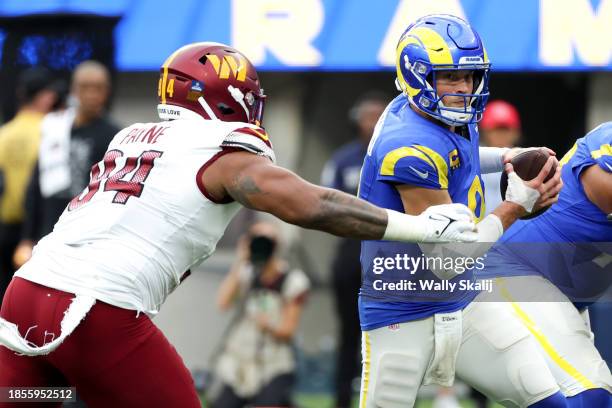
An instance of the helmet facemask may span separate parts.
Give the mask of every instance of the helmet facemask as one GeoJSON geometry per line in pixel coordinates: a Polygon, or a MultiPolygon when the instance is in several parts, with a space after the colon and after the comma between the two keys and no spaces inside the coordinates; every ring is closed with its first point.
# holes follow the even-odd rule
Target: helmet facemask
{"type": "Polygon", "coordinates": [[[241,106],[244,110],[248,118],[248,122],[256,125],[261,126],[263,119],[264,108],[266,97],[262,88],[257,96],[253,91],[248,91],[245,95],[237,88],[231,86],[228,86],[228,90],[232,96],[241,106]]]}
{"type": "Polygon", "coordinates": [[[426,89],[421,96],[418,96],[419,100],[416,104],[418,108],[424,111],[428,114],[450,126],[459,126],[477,122],[481,119],[487,99],[489,95],[488,86],[488,82],[489,68],[481,66],[465,66],[457,65],[452,67],[444,66],[433,68],[425,80],[426,89]],[[436,74],[441,71],[448,71],[451,70],[457,71],[464,70],[468,70],[473,71],[473,87],[471,93],[449,93],[439,94],[437,87],[436,74]],[[463,106],[446,106],[442,100],[446,97],[459,98],[463,100],[463,106]]]}

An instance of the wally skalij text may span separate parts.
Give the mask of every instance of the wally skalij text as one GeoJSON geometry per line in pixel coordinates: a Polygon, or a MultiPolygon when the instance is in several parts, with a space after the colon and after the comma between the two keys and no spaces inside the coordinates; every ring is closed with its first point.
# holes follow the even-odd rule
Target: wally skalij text
{"type": "Polygon", "coordinates": [[[442,252],[422,251],[418,244],[412,244],[384,241],[363,241],[361,256],[363,279],[360,295],[365,299],[374,299],[383,301],[434,302],[454,302],[473,298],[482,291],[492,292],[493,280],[475,280],[474,272],[485,268],[486,256],[474,256],[470,254],[487,252],[477,250],[476,244],[448,244],[442,252]]]}
{"type": "Polygon", "coordinates": [[[473,279],[462,279],[459,277],[455,280],[450,280],[428,279],[413,281],[404,279],[397,282],[388,282],[383,278],[374,280],[373,285],[374,289],[378,291],[432,291],[453,292],[457,290],[462,291],[486,291],[490,293],[493,291],[493,279],[488,279],[476,281],[473,279]]]}

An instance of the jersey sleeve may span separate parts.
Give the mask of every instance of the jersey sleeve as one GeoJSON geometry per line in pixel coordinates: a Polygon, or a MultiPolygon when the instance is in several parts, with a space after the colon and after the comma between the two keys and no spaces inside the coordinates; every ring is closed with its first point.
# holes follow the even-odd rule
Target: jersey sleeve
{"type": "Polygon", "coordinates": [[[444,144],[431,142],[426,145],[417,142],[413,143],[395,143],[391,142],[381,142],[377,153],[378,165],[377,180],[401,184],[405,184],[432,189],[448,189],[448,171],[449,165],[444,144]]]}
{"type": "Polygon", "coordinates": [[[267,133],[263,128],[254,126],[245,126],[234,130],[227,135],[221,143],[221,147],[228,147],[239,148],[249,152],[269,158],[273,162],[275,162],[275,156],[271,142],[267,133]]]}
{"type": "Polygon", "coordinates": [[[598,146],[592,146],[590,151],[591,157],[598,166],[608,173],[612,173],[612,147],[610,143],[603,143],[598,146]]]}
{"type": "Polygon", "coordinates": [[[583,170],[593,165],[597,165],[608,173],[612,173],[612,124],[604,124],[595,129],[583,138],[578,140],[572,148],[560,162],[563,165],[570,165],[572,170],[576,177],[579,177],[583,170]]]}

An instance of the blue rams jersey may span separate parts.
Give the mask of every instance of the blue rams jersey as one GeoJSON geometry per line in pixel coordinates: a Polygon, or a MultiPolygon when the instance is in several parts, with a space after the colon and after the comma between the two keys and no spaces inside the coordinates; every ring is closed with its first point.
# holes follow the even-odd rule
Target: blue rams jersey
{"type": "MultiPolygon", "coordinates": [[[[399,95],[389,105],[379,120],[365,158],[360,180],[359,197],[380,207],[404,212],[402,200],[395,186],[402,184],[431,189],[447,190],[453,202],[466,204],[474,211],[477,218],[481,219],[485,213],[484,193],[480,173],[478,133],[475,125],[468,125],[465,136],[455,133],[419,115],[411,109],[405,96],[399,95]]],[[[361,259],[363,278],[359,301],[359,310],[362,329],[369,330],[388,325],[422,318],[441,312],[451,312],[465,307],[477,293],[449,288],[446,282],[440,280],[428,269],[422,267],[423,255],[417,244],[411,244],[383,241],[363,241],[361,259]],[[424,282],[440,284],[434,288],[421,286],[424,282]],[[383,288],[383,283],[394,283],[393,289],[383,288]]],[[[470,280],[473,275],[468,271],[461,275],[461,279],[470,280]]]]}
{"type": "Polygon", "coordinates": [[[589,200],[581,184],[580,177],[583,171],[591,166],[598,166],[607,173],[612,173],[612,121],[601,125],[582,138],[578,139],[568,153],[561,159],[563,187],[559,196],[559,201],[543,214],[531,220],[518,220],[507,231],[489,254],[485,269],[478,273],[479,277],[511,276],[539,274],[545,276],[574,301],[595,298],[608,288],[612,280],[612,262],[606,258],[612,256],[612,222],[607,221],[606,214],[589,200]]]}

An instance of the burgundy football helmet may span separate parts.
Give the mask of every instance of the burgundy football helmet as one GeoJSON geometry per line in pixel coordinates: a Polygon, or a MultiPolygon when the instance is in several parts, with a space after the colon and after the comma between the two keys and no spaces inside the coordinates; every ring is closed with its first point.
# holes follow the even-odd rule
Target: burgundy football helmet
{"type": "Polygon", "coordinates": [[[259,82],[257,72],[249,60],[237,50],[224,44],[209,42],[204,42],[186,45],[174,52],[165,62],[161,68],[158,86],[158,115],[164,120],[195,117],[194,113],[206,119],[216,119],[224,121],[237,121],[261,125],[265,100],[265,96],[259,82]]]}

